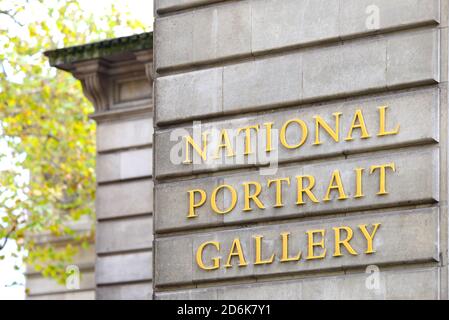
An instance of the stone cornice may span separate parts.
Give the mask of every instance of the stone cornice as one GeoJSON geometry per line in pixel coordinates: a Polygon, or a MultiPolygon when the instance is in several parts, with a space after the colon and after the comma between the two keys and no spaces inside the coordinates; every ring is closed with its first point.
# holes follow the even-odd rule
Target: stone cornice
{"type": "Polygon", "coordinates": [[[49,59],[50,65],[60,69],[69,70],[71,65],[78,62],[101,58],[111,56],[128,52],[132,52],[153,49],[153,33],[151,32],[144,33],[125,37],[116,38],[88,44],[47,51],[44,53],[49,59]]]}

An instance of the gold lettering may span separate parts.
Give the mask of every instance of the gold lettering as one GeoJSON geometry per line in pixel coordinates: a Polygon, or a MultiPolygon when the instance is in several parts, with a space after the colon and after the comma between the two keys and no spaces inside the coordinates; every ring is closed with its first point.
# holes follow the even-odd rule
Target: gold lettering
{"type": "Polygon", "coordinates": [[[359,228],[365,237],[365,238],[367,241],[367,250],[364,252],[367,254],[372,254],[376,252],[373,248],[373,240],[376,234],[378,229],[381,225],[382,224],[378,223],[373,225],[374,226],[373,230],[371,234],[367,231],[367,226],[365,225],[359,225],[359,228]]]}
{"type": "Polygon", "coordinates": [[[338,200],[344,200],[348,199],[348,198],[343,187],[340,172],[339,170],[335,170],[332,175],[331,180],[328,187],[326,195],[323,201],[327,202],[331,200],[330,198],[330,194],[332,190],[338,190],[339,194],[339,196],[338,200]]]}
{"type": "Polygon", "coordinates": [[[389,164],[386,164],[378,166],[371,166],[370,170],[370,174],[372,174],[377,170],[379,169],[379,191],[376,195],[387,195],[388,193],[386,189],[386,169],[391,169],[394,173],[396,170],[394,162],[389,164]]]}
{"type": "Polygon", "coordinates": [[[379,125],[379,131],[378,135],[379,137],[391,135],[396,135],[398,134],[400,129],[400,125],[398,124],[395,129],[391,131],[387,131],[386,128],[386,112],[388,108],[387,106],[383,106],[378,108],[379,110],[379,116],[380,120],[379,125]]]}
{"type": "Polygon", "coordinates": [[[260,201],[259,196],[262,190],[262,187],[260,183],[256,182],[246,182],[248,183],[243,183],[244,189],[244,211],[252,211],[253,209],[250,203],[251,199],[260,209],[265,209],[265,208],[264,204],[260,201]],[[254,186],[255,188],[254,194],[251,195],[251,186],[254,186]]]}
{"type": "Polygon", "coordinates": [[[321,145],[322,143],[320,139],[320,127],[322,127],[329,135],[335,142],[339,142],[340,138],[340,116],[342,115],[341,111],[333,114],[335,118],[335,130],[334,130],[326,123],[324,119],[319,116],[314,116],[315,122],[315,141],[314,145],[321,145]]]}
{"type": "Polygon", "coordinates": [[[215,188],[213,192],[212,191],[211,202],[211,206],[213,211],[218,214],[226,214],[230,212],[235,208],[237,201],[237,193],[235,189],[231,186],[227,185],[222,185],[216,188],[215,188]],[[227,189],[230,191],[231,195],[231,202],[228,208],[223,210],[220,210],[216,202],[216,198],[218,193],[221,189],[227,189]]]}
{"type": "Polygon", "coordinates": [[[272,128],[274,123],[272,122],[268,123],[264,123],[264,125],[266,129],[266,152],[268,153],[272,151],[273,151],[272,142],[272,128]]]}
{"type": "Polygon", "coordinates": [[[344,141],[350,141],[354,140],[352,136],[355,129],[360,129],[361,131],[361,139],[367,139],[371,137],[368,132],[363,115],[362,110],[358,109],[355,114],[347,137],[344,141]]]}
{"type": "Polygon", "coordinates": [[[233,257],[237,256],[239,260],[239,267],[244,267],[248,265],[245,259],[239,238],[235,238],[232,244],[230,252],[228,256],[227,262],[225,266],[227,268],[231,268],[232,266],[231,261],[233,257]]]}
{"type": "Polygon", "coordinates": [[[353,237],[353,230],[349,227],[334,227],[335,237],[335,246],[334,257],[339,257],[343,255],[341,252],[341,245],[343,245],[351,255],[357,255],[357,252],[353,249],[349,243],[350,241],[353,237]],[[343,231],[345,231],[347,235],[345,239],[341,241],[341,231],[345,230],[343,231]]]}
{"type": "Polygon", "coordinates": [[[223,129],[220,133],[220,140],[219,138],[220,143],[217,147],[216,153],[215,154],[214,159],[219,159],[220,157],[220,151],[223,149],[227,150],[226,151],[227,157],[234,157],[235,153],[232,147],[228,133],[226,129],[223,129]]]}
{"type": "Polygon", "coordinates": [[[307,260],[323,259],[326,255],[325,242],[324,238],[325,234],[325,230],[323,229],[321,230],[315,230],[307,231],[306,233],[308,236],[308,251],[307,260]],[[324,249],[321,255],[316,256],[314,251],[315,247],[320,247],[324,249]],[[318,242],[314,242],[314,235],[317,234],[321,235],[322,239],[318,242]]]}
{"type": "Polygon", "coordinates": [[[269,180],[268,181],[268,189],[271,185],[271,184],[275,183],[276,187],[276,205],[273,207],[278,208],[279,208],[284,206],[282,196],[282,183],[285,182],[288,184],[286,185],[290,185],[290,178],[279,178],[281,179],[269,180]]]}
{"type": "Polygon", "coordinates": [[[259,131],[259,125],[253,125],[255,126],[251,126],[238,129],[238,134],[242,133],[240,132],[245,132],[245,150],[244,155],[249,155],[252,153],[251,142],[251,130],[255,130],[257,134],[259,131]]]}
{"type": "Polygon", "coordinates": [[[288,262],[298,261],[301,259],[301,255],[302,255],[301,251],[294,257],[289,257],[289,252],[288,245],[290,232],[283,232],[285,233],[281,233],[282,243],[282,254],[281,263],[288,262]]]}
{"type": "Polygon", "coordinates": [[[209,267],[208,267],[204,264],[202,256],[203,256],[203,252],[206,246],[213,246],[218,250],[220,250],[220,242],[211,241],[210,242],[206,242],[200,245],[200,246],[197,251],[196,256],[196,260],[197,264],[201,269],[210,271],[211,270],[215,270],[219,268],[220,260],[220,258],[216,257],[212,259],[213,263],[213,265],[209,267]]]}
{"type": "Polygon", "coordinates": [[[308,136],[308,129],[306,124],[303,120],[297,119],[293,119],[286,122],[281,129],[280,135],[280,139],[281,143],[285,148],[290,149],[296,149],[300,147],[305,143],[308,136]],[[297,124],[301,127],[302,131],[302,137],[299,143],[295,145],[290,145],[287,141],[286,133],[289,126],[289,125],[293,123],[297,124]]]}
{"type": "Polygon", "coordinates": [[[273,263],[275,255],[273,253],[272,256],[268,259],[266,260],[262,260],[262,242],[264,237],[262,236],[255,236],[256,252],[256,256],[254,265],[262,265],[269,264],[273,263]]]}
{"type": "Polygon", "coordinates": [[[208,136],[209,134],[210,133],[206,132],[202,134],[202,139],[203,149],[200,148],[196,143],[191,136],[185,136],[183,137],[185,141],[185,153],[186,157],[184,162],[182,163],[187,164],[188,164],[192,163],[192,159],[190,159],[190,145],[193,149],[193,150],[197,152],[203,160],[204,161],[208,160],[207,159],[207,154],[208,136]]]}
{"type": "Polygon", "coordinates": [[[364,197],[363,190],[362,179],[362,175],[365,169],[363,168],[357,168],[355,169],[356,173],[356,193],[354,197],[356,198],[360,198],[364,197]]]}
{"type": "Polygon", "coordinates": [[[312,176],[307,175],[305,176],[297,176],[297,205],[301,205],[305,203],[303,199],[303,193],[306,193],[310,200],[315,203],[319,203],[319,202],[315,195],[313,194],[312,189],[314,188],[315,184],[315,178],[312,176]],[[307,187],[304,187],[303,179],[307,179],[309,182],[307,187]]]}
{"type": "Polygon", "coordinates": [[[197,190],[192,190],[188,191],[189,197],[189,210],[187,218],[193,218],[197,217],[195,210],[195,209],[200,207],[203,206],[206,201],[206,193],[203,189],[199,189],[197,190]],[[197,192],[200,196],[200,200],[196,203],[195,202],[195,195],[197,192]]]}

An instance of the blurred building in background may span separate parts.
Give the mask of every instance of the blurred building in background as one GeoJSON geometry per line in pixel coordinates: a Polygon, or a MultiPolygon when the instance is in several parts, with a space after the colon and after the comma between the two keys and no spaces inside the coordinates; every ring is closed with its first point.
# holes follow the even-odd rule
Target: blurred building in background
{"type": "MultiPolygon", "coordinates": [[[[79,288],[58,285],[54,280],[45,278],[39,274],[31,272],[27,273],[28,299],[152,299],[152,237],[153,185],[152,179],[153,99],[151,74],[152,66],[152,33],[142,34],[46,52],[52,66],[71,73],[81,81],[84,93],[96,108],[92,117],[97,123],[97,183],[96,206],[96,241],[88,250],[80,248],[80,253],[74,261],[72,268],[79,268],[80,274],[79,288]]],[[[40,240],[43,244],[49,241],[64,244],[74,240],[69,238],[57,239],[43,235],[40,240]]],[[[92,221],[82,221],[74,224],[74,229],[82,232],[90,229],[92,221]]]]}

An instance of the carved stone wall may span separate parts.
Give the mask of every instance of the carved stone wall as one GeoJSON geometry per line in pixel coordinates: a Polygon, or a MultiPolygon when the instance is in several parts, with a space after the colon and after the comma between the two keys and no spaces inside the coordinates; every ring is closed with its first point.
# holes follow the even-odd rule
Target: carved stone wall
{"type": "Polygon", "coordinates": [[[155,5],[155,244],[154,286],[156,299],[448,299],[448,90],[448,0],[248,0],[234,1],[212,0],[156,0],[155,5]],[[370,276],[376,279],[376,285],[369,285],[370,276]],[[365,238],[367,229],[374,239],[365,238]]]}
{"type": "MultiPolygon", "coordinates": [[[[151,33],[109,40],[99,43],[52,51],[47,53],[53,66],[71,73],[81,81],[84,93],[96,108],[92,118],[97,122],[97,150],[96,231],[95,243],[89,252],[81,251],[89,267],[88,271],[82,272],[81,291],[69,292],[62,286],[57,286],[50,280],[45,280],[31,274],[27,278],[28,285],[39,295],[28,298],[84,299],[152,299],[152,276],[153,184],[152,180],[153,112],[153,92],[151,76],[152,62],[151,33]]],[[[78,258],[74,264],[83,263],[78,258]]]]}

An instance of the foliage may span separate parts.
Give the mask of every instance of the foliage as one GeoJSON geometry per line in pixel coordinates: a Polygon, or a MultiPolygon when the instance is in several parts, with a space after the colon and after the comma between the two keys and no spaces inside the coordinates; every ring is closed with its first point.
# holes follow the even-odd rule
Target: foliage
{"type": "MultiPolygon", "coordinates": [[[[80,1],[70,0],[0,0],[0,128],[1,140],[8,148],[10,166],[0,174],[0,240],[0,260],[4,242],[11,238],[16,241],[20,250],[26,250],[25,262],[44,274],[63,282],[65,278],[64,265],[72,259],[77,250],[72,244],[59,249],[51,245],[39,245],[35,235],[59,236],[72,236],[85,245],[90,242],[92,232],[79,235],[70,227],[71,221],[94,215],[95,179],[95,124],[87,117],[93,110],[91,105],[83,96],[80,84],[69,74],[51,69],[42,53],[46,50],[82,44],[114,37],[124,28],[136,32],[143,32],[143,24],[129,19],[129,13],[117,10],[112,4],[106,11],[88,13],[80,6],[80,1]]],[[[6,152],[0,148],[0,157],[6,157],[6,152]]]]}

